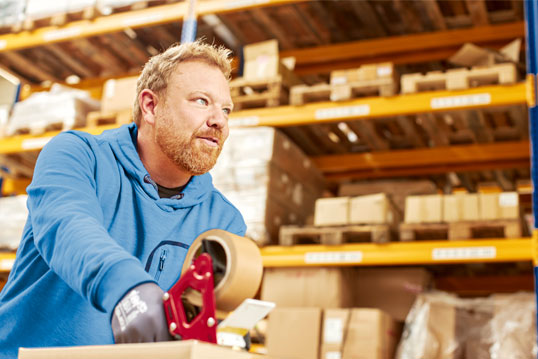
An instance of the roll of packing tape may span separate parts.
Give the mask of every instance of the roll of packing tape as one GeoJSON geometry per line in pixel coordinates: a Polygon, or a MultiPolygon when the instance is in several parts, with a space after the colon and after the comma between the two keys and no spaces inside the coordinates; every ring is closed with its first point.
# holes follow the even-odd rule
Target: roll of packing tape
{"type": "MultiPolygon", "coordinates": [[[[182,273],[186,272],[195,258],[203,252],[201,241],[205,240],[211,257],[221,268],[214,273],[215,279],[215,296],[217,309],[221,311],[232,311],[247,298],[252,298],[257,292],[262,278],[263,270],[262,257],[257,244],[251,239],[239,236],[220,229],[214,229],[205,232],[198,236],[189,249],[182,269],[182,273]]],[[[201,305],[201,297],[199,292],[191,291],[187,294],[187,300],[195,305],[201,305]]]]}

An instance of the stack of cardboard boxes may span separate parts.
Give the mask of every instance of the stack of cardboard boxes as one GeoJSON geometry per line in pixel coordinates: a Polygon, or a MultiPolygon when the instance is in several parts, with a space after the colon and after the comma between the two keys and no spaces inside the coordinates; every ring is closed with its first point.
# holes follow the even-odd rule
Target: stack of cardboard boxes
{"type": "Polygon", "coordinates": [[[269,315],[266,345],[269,356],[299,359],[314,358],[327,359],[342,358],[387,359],[393,357],[395,346],[399,339],[401,326],[415,300],[416,295],[430,287],[431,278],[428,272],[421,268],[320,268],[266,268],[261,293],[261,299],[276,302],[277,308],[269,315]]]}
{"type": "Polygon", "coordinates": [[[255,128],[236,128],[232,130],[216,165],[211,171],[214,185],[240,210],[247,224],[247,236],[257,241],[260,245],[278,242],[279,226],[286,224],[304,224],[313,213],[315,200],[320,196],[324,188],[324,181],[321,173],[298,146],[277,129],[265,127],[255,128]]]}

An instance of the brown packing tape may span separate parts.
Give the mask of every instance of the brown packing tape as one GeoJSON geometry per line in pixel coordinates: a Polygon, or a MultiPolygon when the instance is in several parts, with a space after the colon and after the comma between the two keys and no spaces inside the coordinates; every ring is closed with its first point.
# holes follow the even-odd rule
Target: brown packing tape
{"type": "MultiPolygon", "coordinates": [[[[232,311],[247,298],[252,298],[257,293],[261,280],[263,272],[263,267],[261,254],[258,246],[254,241],[249,238],[239,236],[223,230],[215,229],[204,232],[198,236],[191,246],[188,252],[181,273],[185,273],[197,255],[201,253],[202,240],[208,240],[215,250],[215,254],[212,254],[212,259],[218,261],[224,265],[225,269],[222,278],[216,278],[215,283],[215,296],[217,309],[221,311],[232,311]],[[218,257],[214,259],[214,255],[218,257]]],[[[187,296],[188,301],[195,305],[201,305],[201,298],[199,292],[191,291],[187,296]]]]}

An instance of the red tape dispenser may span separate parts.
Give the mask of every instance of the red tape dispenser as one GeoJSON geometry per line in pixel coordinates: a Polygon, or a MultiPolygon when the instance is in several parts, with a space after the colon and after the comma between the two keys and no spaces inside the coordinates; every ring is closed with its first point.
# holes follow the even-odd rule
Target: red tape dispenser
{"type": "Polygon", "coordinates": [[[163,295],[164,307],[169,330],[172,336],[182,340],[194,339],[217,344],[217,336],[216,303],[214,291],[213,266],[211,255],[202,252],[192,263],[188,271],[185,272],[169,291],[163,295]],[[189,289],[193,289],[201,292],[202,302],[202,306],[199,313],[189,322],[182,299],[183,294],[189,289]]]}

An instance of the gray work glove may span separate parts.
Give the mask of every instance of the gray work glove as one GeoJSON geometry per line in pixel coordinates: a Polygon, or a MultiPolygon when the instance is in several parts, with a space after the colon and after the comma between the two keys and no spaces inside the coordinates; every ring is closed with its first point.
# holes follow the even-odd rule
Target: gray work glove
{"type": "Polygon", "coordinates": [[[149,342],[168,341],[173,339],[169,333],[165,316],[163,304],[163,292],[157,284],[153,283],[145,283],[135,287],[125,295],[115,307],[111,323],[115,343],[134,343],[149,342]]]}

